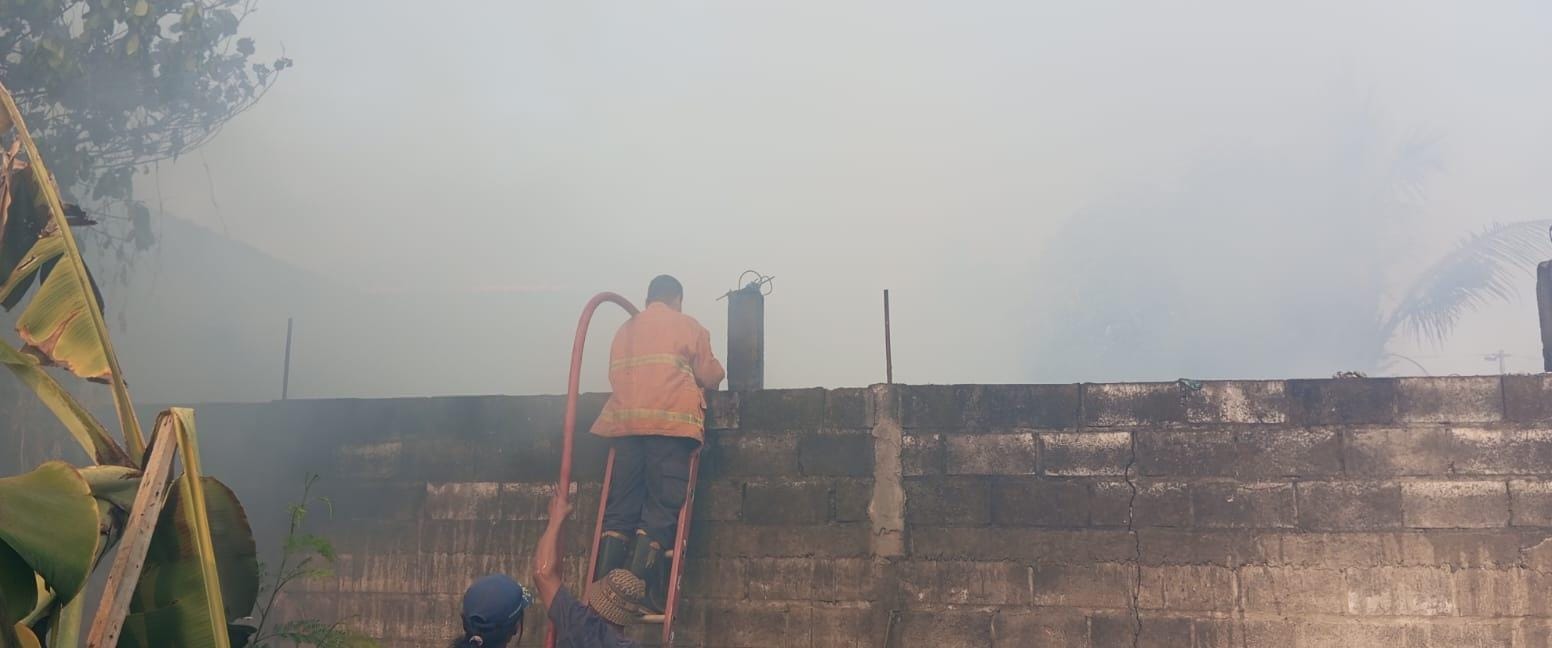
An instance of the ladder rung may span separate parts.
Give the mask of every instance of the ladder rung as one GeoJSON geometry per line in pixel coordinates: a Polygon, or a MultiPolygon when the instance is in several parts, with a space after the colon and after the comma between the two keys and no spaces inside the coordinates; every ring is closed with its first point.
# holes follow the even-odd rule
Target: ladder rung
{"type": "Polygon", "coordinates": [[[675,553],[674,549],[668,549],[664,551],[664,557],[671,559],[674,557],[675,553]]]}
{"type": "Polygon", "coordinates": [[[650,615],[645,615],[641,617],[641,623],[646,624],[662,624],[665,620],[665,615],[659,614],[652,614],[650,615]]]}

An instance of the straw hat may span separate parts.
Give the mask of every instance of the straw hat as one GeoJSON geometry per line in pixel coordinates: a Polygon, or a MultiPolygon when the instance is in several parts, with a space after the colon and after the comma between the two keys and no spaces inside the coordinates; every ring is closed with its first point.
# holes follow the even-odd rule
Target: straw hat
{"type": "Polygon", "coordinates": [[[613,624],[623,626],[639,622],[645,611],[637,601],[644,600],[646,586],[644,581],[625,569],[616,569],[588,588],[585,603],[601,617],[613,624]]]}

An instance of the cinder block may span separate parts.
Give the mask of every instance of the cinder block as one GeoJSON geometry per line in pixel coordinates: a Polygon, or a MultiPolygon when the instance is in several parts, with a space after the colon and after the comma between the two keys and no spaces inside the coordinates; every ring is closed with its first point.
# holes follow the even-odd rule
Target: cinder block
{"type": "Polygon", "coordinates": [[[747,431],[802,431],[819,429],[825,420],[826,404],[826,391],[820,388],[805,389],[765,390],[740,393],[739,398],[739,427],[747,431]]]}
{"type": "Polygon", "coordinates": [[[1552,482],[1537,480],[1510,480],[1509,487],[1512,516],[1511,525],[1516,526],[1539,527],[1552,527],[1552,482]]]}
{"type": "Polygon", "coordinates": [[[1116,563],[1070,564],[1039,563],[1034,566],[1034,604],[1043,606],[1091,608],[1128,608],[1132,600],[1132,591],[1135,585],[1136,571],[1132,565],[1116,563]]]}
{"type": "Polygon", "coordinates": [[[1088,618],[1081,611],[1061,608],[1043,608],[1021,609],[999,609],[993,621],[994,633],[998,647],[1055,646],[1083,648],[1090,645],[1088,618]]]}
{"type": "Polygon", "coordinates": [[[1309,568],[1245,565],[1238,570],[1246,612],[1272,614],[1283,616],[1315,614],[1344,614],[1346,610],[1347,589],[1342,571],[1323,567],[1309,568]]]}
{"type": "Polygon", "coordinates": [[[683,591],[698,599],[742,599],[746,597],[746,585],[749,581],[749,576],[746,570],[746,561],[742,559],[714,558],[687,559],[683,571],[683,591]]]}
{"type": "Polygon", "coordinates": [[[907,428],[960,429],[976,424],[977,388],[973,385],[911,385],[896,387],[900,395],[901,425],[907,428]]]}
{"type": "Polygon", "coordinates": [[[1374,530],[1402,527],[1402,490],[1399,484],[1388,482],[1300,482],[1295,485],[1300,528],[1312,530],[1374,530]]]}
{"type": "Polygon", "coordinates": [[[489,520],[501,518],[500,505],[501,484],[476,482],[457,482],[453,483],[426,483],[425,514],[430,520],[489,520]]]}
{"type": "Polygon", "coordinates": [[[913,434],[907,433],[902,436],[901,464],[903,476],[907,477],[944,474],[945,469],[945,454],[942,434],[913,434]]]}
{"type": "Polygon", "coordinates": [[[799,464],[803,475],[816,476],[868,476],[872,474],[874,461],[874,442],[872,436],[865,432],[811,432],[801,434],[798,439],[799,464]]]}
{"type": "Polygon", "coordinates": [[[1404,518],[1405,526],[1413,528],[1486,528],[1507,526],[1509,519],[1509,496],[1505,482],[1481,482],[1429,481],[1425,482],[1407,482],[1402,484],[1404,518]]]}
{"type": "Polygon", "coordinates": [[[746,477],[789,477],[800,474],[798,455],[797,435],[793,433],[754,433],[742,431],[710,436],[702,456],[701,472],[703,477],[712,479],[746,477]]]}
{"type": "Polygon", "coordinates": [[[846,602],[833,604],[821,603],[814,604],[811,611],[812,622],[810,636],[812,648],[858,648],[860,638],[876,636],[873,624],[876,616],[870,602],[846,602]]]}
{"type": "Polygon", "coordinates": [[[872,427],[873,423],[868,415],[868,402],[872,395],[867,388],[842,388],[827,390],[826,395],[826,404],[824,428],[832,430],[864,430],[872,427]]]}
{"type": "Polygon", "coordinates": [[[1531,375],[1506,375],[1501,378],[1503,386],[1506,420],[1521,423],[1541,423],[1552,422],[1552,374],[1543,373],[1531,375]]]}
{"type": "Polygon", "coordinates": [[[373,442],[338,445],[335,450],[335,464],[337,472],[335,478],[343,480],[387,480],[398,476],[403,471],[403,442],[399,439],[373,442]]]}
{"type": "Polygon", "coordinates": [[[1446,568],[1422,567],[1382,567],[1353,569],[1346,572],[1348,614],[1367,616],[1451,616],[1457,613],[1451,571],[1446,568]]]}
{"type": "Polygon", "coordinates": [[[932,610],[908,610],[903,613],[902,620],[897,630],[901,648],[936,648],[966,646],[992,646],[991,624],[993,612],[987,609],[967,608],[947,608],[932,610]]]}
{"type": "Polygon", "coordinates": [[[1107,384],[1084,384],[1082,390],[1084,425],[1098,427],[1154,425],[1183,422],[1185,418],[1185,410],[1180,389],[1175,383],[1111,383],[1107,384]]]}
{"type": "MultiPolygon", "coordinates": [[[[542,521],[548,519],[548,505],[554,490],[553,483],[499,483],[499,507],[501,519],[542,521]]],[[[452,493],[433,494],[432,489],[433,485],[428,485],[428,504],[435,499],[447,499],[452,493]]],[[[474,517],[455,517],[442,519],[481,519],[485,511],[464,511],[465,515],[474,515],[474,517]]],[[[480,508],[488,510],[490,504],[482,500],[488,497],[488,493],[482,493],[477,496],[481,501],[480,508]]],[[[463,490],[484,490],[484,486],[477,483],[468,483],[463,490]]],[[[573,504],[576,511],[585,511],[578,498],[573,498],[573,504]]],[[[434,515],[430,515],[434,519],[438,518],[434,515]]]]}
{"type": "Polygon", "coordinates": [[[1192,611],[1207,612],[1230,612],[1236,609],[1236,580],[1233,570],[1218,566],[1196,565],[1171,565],[1167,566],[1143,566],[1141,572],[1141,586],[1139,590],[1138,605],[1144,609],[1184,612],[1192,611]]]}
{"type": "Polygon", "coordinates": [[[1357,476],[1448,475],[1453,461],[1458,458],[1450,432],[1443,427],[1418,425],[1403,427],[1376,427],[1354,428],[1346,430],[1345,456],[1347,473],[1357,476]]]}
{"type": "Polygon", "coordinates": [[[1012,433],[1006,434],[949,435],[944,436],[947,473],[957,475],[1028,475],[1037,473],[1037,453],[1034,433],[1012,433]]]}
{"type": "Polygon", "coordinates": [[[904,487],[906,498],[906,520],[909,525],[924,525],[980,526],[990,523],[990,483],[986,478],[968,477],[924,477],[904,479],[904,487]]]}
{"type": "Polygon", "coordinates": [[[1140,430],[1135,433],[1137,467],[1141,474],[1149,476],[1232,476],[1238,471],[1241,453],[1232,430],[1223,428],[1184,430],[1140,430]]]}
{"type": "Polygon", "coordinates": [[[1274,428],[1243,430],[1234,435],[1240,459],[1234,465],[1233,474],[1252,478],[1287,477],[1315,477],[1336,475],[1342,472],[1342,448],[1340,436],[1334,428],[1274,428]]]}
{"type": "Polygon", "coordinates": [[[1079,387],[1075,384],[1058,384],[1054,385],[981,385],[979,409],[981,425],[993,428],[1070,428],[1076,425],[1079,401],[1079,387]]]}
{"type": "Polygon", "coordinates": [[[1401,551],[1400,564],[1410,566],[1444,566],[1458,569],[1506,567],[1522,564],[1521,548],[1524,539],[1521,532],[1507,529],[1499,530],[1478,530],[1433,530],[1399,533],[1401,551]]]}
{"type": "Polygon", "coordinates": [[[872,560],[860,558],[755,558],[747,560],[746,567],[748,599],[760,600],[825,601],[830,602],[866,599],[872,587],[872,560]]]}
{"type": "Polygon", "coordinates": [[[1152,615],[1143,616],[1135,620],[1131,615],[1114,613],[1097,613],[1091,618],[1091,631],[1095,648],[1207,648],[1206,644],[1199,643],[1194,637],[1195,620],[1188,618],[1152,615]]]}
{"type": "Polygon", "coordinates": [[[1016,562],[952,561],[913,560],[900,565],[900,585],[904,594],[912,601],[939,604],[968,605],[1030,605],[1033,600],[1033,575],[1030,567],[1016,562]]]}
{"type": "Polygon", "coordinates": [[[812,616],[812,605],[807,603],[751,601],[717,601],[704,604],[705,632],[709,644],[721,646],[752,647],[769,645],[771,637],[801,637],[805,639],[809,636],[812,616]]]}
{"type": "Polygon", "coordinates": [[[705,418],[705,426],[707,430],[730,430],[739,428],[739,406],[738,393],[729,391],[706,391],[707,407],[705,418]]]}
{"type": "Polygon", "coordinates": [[[1293,485],[1286,483],[1199,483],[1192,488],[1192,509],[1196,525],[1212,528],[1292,528],[1296,523],[1295,495],[1293,485]]]}
{"type": "Polygon", "coordinates": [[[417,519],[423,516],[427,492],[425,482],[395,482],[358,482],[329,484],[324,494],[330,498],[335,518],[343,520],[401,521],[417,519]]]}
{"type": "Polygon", "coordinates": [[[1503,429],[1472,427],[1451,427],[1449,432],[1455,454],[1452,466],[1454,473],[1466,475],[1535,475],[1545,473],[1552,464],[1552,430],[1538,429],[1503,429]]]}
{"type": "Polygon", "coordinates": [[[1128,432],[1080,432],[1076,433],[1040,433],[1040,440],[1043,456],[1042,473],[1051,476],[1071,477],[1090,476],[1117,476],[1126,474],[1127,466],[1132,463],[1132,434],[1128,432]]]}
{"type": "Polygon", "coordinates": [[[1187,422],[1202,424],[1281,424],[1287,420],[1287,403],[1283,381],[1205,381],[1200,390],[1184,390],[1182,394],[1187,422]]]}
{"type": "Polygon", "coordinates": [[[1397,379],[1398,420],[1405,422],[1434,423],[1489,423],[1501,421],[1504,417],[1504,394],[1500,377],[1496,376],[1456,377],[1423,377],[1403,378],[1397,379]]]}
{"type": "Polygon", "coordinates": [[[735,521],[739,519],[743,504],[743,483],[735,481],[708,481],[699,481],[696,487],[693,520],[726,521],[735,521]]]}
{"type": "MultiPolygon", "coordinates": [[[[1427,625],[1427,646],[1448,646],[1454,648],[1497,648],[1514,645],[1517,638],[1526,636],[1524,625],[1517,619],[1493,619],[1456,622],[1432,623],[1427,625]]],[[[1539,643],[1523,643],[1520,645],[1544,645],[1539,643]]]]}
{"type": "Polygon", "coordinates": [[[1132,484],[1122,481],[1099,482],[1095,485],[1092,509],[1092,524],[1096,526],[1129,526],[1133,528],[1156,527],[1192,527],[1192,509],[1189,488],[1186,483],[1154,480],[1139,480],[1132,484]]]}
{"type": "Polygon", "coordinates": [[[873,484],[872,480],[841,480],[834,483],[834,512],[835,520],[839,522],[863,522],[869,519],[868,509],[872,498],[873,484]]]}
{"type": "Polygon", "coordinates": [[[752,558],[807,557],[843,558],[867,556],[870,549],[870,532],[867,524],[832,524],[816,526],[757,526],[739,523],[709,522],[696,525],[687,554],[692,557],[747,557],[752,558]]]}
{"type": "Polygon", "coordinates": [[[1520,617],[1533,613],[1533,598],[1543,602],[1547,600],[1543,588],[1539,588],[1536,596],[1532,596],[1532,588],[1546,583],[1532,581],[1533,572],[1518,566],[1505,569],[1467,569],[1457,570],[1452,573],[1454,595],[1459,614],[1468,617],[1520,617]]]}
{"type": "Polygon", "coordinates": [[[1215,565],[1233,568],[1245,564],[1266,564],[1272,555],[1265,546],[1257,542],[1255,532],[1239,530],[1193,530],[1158,528],[1146,528],[1137,531],[1142,565],[1215,565]]]}
{"type": "Polygon", "coordinates": [[[1136,544],[1132,535],[1124,530],[1060,530],[1025,528],[989,527],[984,528],[923,526],[910,530],[910,555],[916,559],[956,560],[1019,561],[1027,562],[1042,561],[1084,564],[1098,562],[1118,562],[1132,560],[1136,554],[1136,544]]]}
{"type": "Polygon", "coordinates": [[[1397,399],[1395,378],[1343,378],[1342,379],[1290,380],[1286,382],[1289,410],[1288,422],[1298,425],[1392,424],[1397,419],[1397,399]]]}
{"type": "Polygon", "coordinates": [[[1088,484],[1082,482],[1029,479],[1004,479],[995,481],[992,487],[992,515],[994,524],[1007,526],[1085,527],[1090,523],[1090,497],[1088,484]]]}
{"type": "Polygon", "coordinates": [[[745,485],[741,519],[745,522],[758,525],[808,525],[825,523],[830,517],[830,487],[828,482],[818,481],[762,481],[750,481],[745,485]]]}

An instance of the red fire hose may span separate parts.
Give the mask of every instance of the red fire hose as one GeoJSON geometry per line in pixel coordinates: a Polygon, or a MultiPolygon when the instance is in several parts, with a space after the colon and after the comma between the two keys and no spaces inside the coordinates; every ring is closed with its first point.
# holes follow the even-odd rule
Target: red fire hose
{"type": "MultiPolygon", "coordinates": [[[[598,306],[606,302],[616,303],[633,317],[639,310],[625,298],[613,292],[604,292],[596,295],[587,303],[579,319],[573,345],[563,430],[563,445],[559,478],[557,484],[557,493],[568,493],[571,481],[574,439],[580,383],[580,377],[584,348],[591,319],[598,306]]],[[[547,631],[545,644],[547,648],[555,648],[557,639],[554,628],[550,626],[547,631]]]]}

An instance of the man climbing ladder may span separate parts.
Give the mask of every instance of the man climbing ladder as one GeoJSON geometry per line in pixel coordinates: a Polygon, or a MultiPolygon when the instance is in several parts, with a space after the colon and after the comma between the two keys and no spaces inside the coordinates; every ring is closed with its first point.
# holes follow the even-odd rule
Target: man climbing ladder
{"type": "Polygon", "coordinates": [[[704,439],[705,389],[717,389],[726,373],[711,351],[709,332],[693,318],[682,313],[683,287],[677,279],[661,274],[649,284],[646,309],[621,326],[611,346],[609,377],[613,393],[591,430],[596,435],[614,439],[613,475],[605,507],[602,536],[598,546],[594,577],[601,580],[614,570],[626,568],[645,583],[646,599],[639,602],[646,614],[663,614],[668,592],[668,564],[664,552],[672,548],[680,511],[686,501],[691,455],[704,439]]]}

